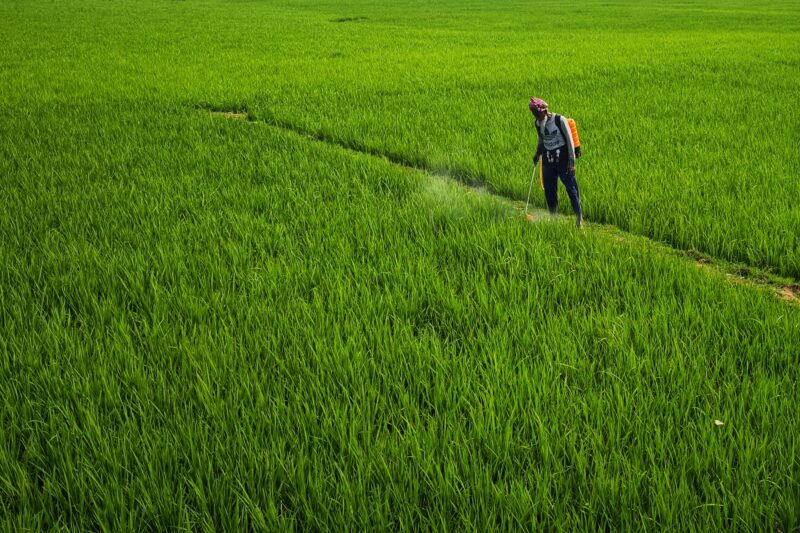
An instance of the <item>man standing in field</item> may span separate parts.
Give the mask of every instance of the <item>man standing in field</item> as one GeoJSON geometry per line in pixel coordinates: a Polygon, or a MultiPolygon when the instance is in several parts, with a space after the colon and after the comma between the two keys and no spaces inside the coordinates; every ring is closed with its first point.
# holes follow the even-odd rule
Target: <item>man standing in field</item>
{"type": "Polygon", "coordinates": [[[548,112],[548,104],[540,98],[532,97],[529,103],[529,107],[536,119],[535,124],[538,137],[538,143],[536,152],[534,156],[534,164],[538,164],[542,157],[542,176],[546,201],[551,214],[555,214],[557,209],[557,190],[558,178],[562,180],[569,196],[573,210],[577,219],[577,227],[582,228],[582,214],[580,196],[576,178],[575,159],[575,148],[567,119],[562,116],[548,112]]]}

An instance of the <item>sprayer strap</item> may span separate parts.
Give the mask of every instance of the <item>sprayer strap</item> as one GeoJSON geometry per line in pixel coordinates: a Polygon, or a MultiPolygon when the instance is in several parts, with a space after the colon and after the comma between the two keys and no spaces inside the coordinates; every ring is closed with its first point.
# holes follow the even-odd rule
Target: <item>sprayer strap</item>
{"type": "Polygon", "coordinates": [[[563,128],[561,121],[561,115],[557,114],[555,114],[554,119],[558,128],[564,139],[565,143],[569,144],[569,138],[567,138],[566,134],[563,128]]]}

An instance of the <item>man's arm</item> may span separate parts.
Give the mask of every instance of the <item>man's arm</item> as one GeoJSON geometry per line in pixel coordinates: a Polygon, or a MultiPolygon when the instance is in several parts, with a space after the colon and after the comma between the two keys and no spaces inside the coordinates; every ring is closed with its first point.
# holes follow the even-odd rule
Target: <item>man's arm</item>
{"type": "Polygon", "coordinates": [[[575,149],[568,121],[564,116],[560,116],[561,126],[560,130],[565,138],[567,144],[569,157],[568,161],[568,165],[571,169],[575,167],[575,149]]]}

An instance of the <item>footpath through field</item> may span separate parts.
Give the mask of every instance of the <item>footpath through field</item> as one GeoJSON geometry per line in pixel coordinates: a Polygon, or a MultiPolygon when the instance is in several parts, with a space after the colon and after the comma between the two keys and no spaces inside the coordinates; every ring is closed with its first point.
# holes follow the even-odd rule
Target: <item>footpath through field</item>
{"type": "MultiPolygon", "coordinates": [[[[723,277],[735,284],[752,286],[772,292],[775,296],[795,306],[800,306],[800,280],[777,276],[771,273],[745,264],[728,262],[693,250],[681,250],[646,237],[629,233],[609,224],[591,223],[584,220],[584,228],[601,232],[615,241],[631,243],[646,248],[652,253],[676,256],[692,262],[699,268],[723,277]]],[[[421,161],[413,161],[401,155],[373,149],[356,141],[345,141],[321,134],[304,130],[288,123],[254,117],[245,110],[224,109],[211,106],[198,106],[198,109],[208,111],[212,117],[246,121],[250,123],[279,129],[310,141],[322,143],[354,153],[380,158],[403,168],[423,173],[433,179],[449,180],[458,184],[470,193],[489,194],[505,202],[514,209],[522,213],[524,206],[524,199],[497,193],[489,182],[473,179],[455,174],[438,172],[425,166],[421,161]]],[[[534,222],[550,221],[554,218],[545,210],[528,206],[528,220],[534,222]]]]}

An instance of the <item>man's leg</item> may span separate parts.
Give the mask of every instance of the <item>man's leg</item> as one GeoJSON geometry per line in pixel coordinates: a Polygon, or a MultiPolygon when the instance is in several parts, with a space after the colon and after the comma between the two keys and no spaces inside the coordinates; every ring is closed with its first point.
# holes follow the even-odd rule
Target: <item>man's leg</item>
{"type": "Polygon", "coordinates": [[[558,169],[555,165],[547,164],[542,160],[543,181],[545,196],[548,207],[551,214],[555,214],[557,210],[558,199],[557,198],[558,169]]]}
{"type": "Polygon", "coordinates": [[[582,224],[582,210],[579,190],[576,178],[570,174],[565,165],[559,172],[562,181],[568,193],[573,210],[576,216],[577,224],[580,228],[582,224]]]}

